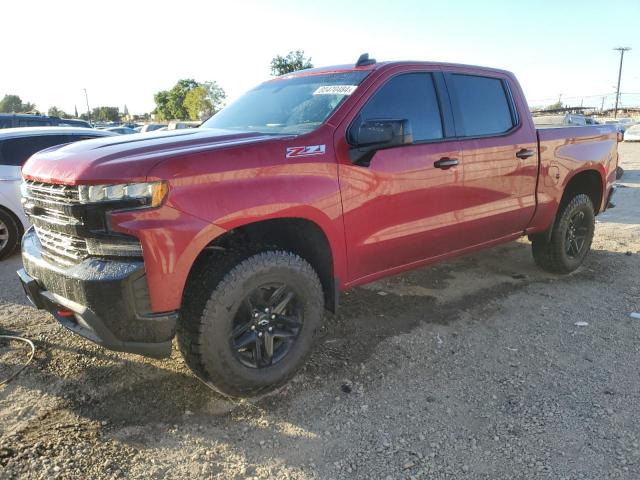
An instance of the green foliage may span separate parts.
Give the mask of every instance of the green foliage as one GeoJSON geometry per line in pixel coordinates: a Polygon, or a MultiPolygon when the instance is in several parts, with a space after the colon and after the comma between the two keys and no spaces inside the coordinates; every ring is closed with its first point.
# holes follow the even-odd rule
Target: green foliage
{"type": "Polygon", "coordinates": [[[278,76],[309,68],[313,68],[313,64],[311,62],[311,57],[305,58],[303,50],[298,50],[294,51],[290,51],[285,57],[278,55],[271,60],[271,75],[278,76]]]}
{"type": "Polygon", "coordinates": [[[559,101],[555,103],[544,107],[544,110],[553,110],[563,108],[563,105],[561,101],[559,101]]]}
{"type": "Polygon", "coordinates": [[[62,118],[69,118],[69,115],[67,114],[62,110],[54,106],[51,106],[48,111],[48,115],[51,116],[62,118]]]}
{"type": "Polygon", "coordinates": [[[101,122],[108,121],[119,121],[120,117],[119,107],[109,107],[103,106],[101,107],[97,107],[92,110],[91,119],[93,121],[97,121],[101,122]]]}
{"type": "Polygon", "coordinates": [[[5,95],[3,99],[0,102],[0,113],[20,113],[31,112],[35,110],[35,104],[29,103],[23,103],[20,97],[16,95],[5,95]]]}
{"type": "Polygon", "coordinates": [[[169,92],[165,90],[166,91],[161,91],[154,94],[154,100],[156,104],[156,108],[154,112],[157,120],[164,120],[172,118],[172,113],[169,107],[169,92]]]}
{"type": "Polygon", "coordinates": [[[154,95],[154,100],[156,104],[156,108],[154,112],[157,120],[192,119],[198,119],[202,111],[205,115],[216,113],[222,106],[226,97],[224,90],[215,82],[206,82],[201,84],[192,79],[183,79],[178,81],[172,89],[158,92],[154,95]]]}
{"type": "Polygon", "coordinates": [[[183,103],[183,105],[187,112],[190,120],[203,120],[210,117],[219,111],[223,106],[226,98],[226,94],[222,88],[215,82],[206,82],[188,92],[183,103]]]}

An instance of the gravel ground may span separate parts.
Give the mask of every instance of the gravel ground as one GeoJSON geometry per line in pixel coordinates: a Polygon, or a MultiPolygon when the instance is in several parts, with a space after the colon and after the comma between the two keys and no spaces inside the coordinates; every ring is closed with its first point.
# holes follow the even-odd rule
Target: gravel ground
{"type": "MultiPolygon", "coordinates": [[[[21,262],[17,255],[0,264],[0,333],[25,335],[36,342],[36,358],[18,378],[0,389],[0,478],[167,478],[402,479],[407,478],[562,479],[640,478],[640,404],[639,371],[640,321],[628,315],[640,311],[640,143],[620,145],[625,175],[617,199],[618,207],[599,217],[593,249],[584,266],[572,275],[561,277],[542,273],[533,265],[528,242],[520,241],[445,264],[419,270],[355,290],[345,295],[340,314],[328,317],[316,352],[303,372],[281,390],[256,400],[232,402],[219,397],[189,374],[176,350],[170,360],[158,361],[109,352],[65,331],[51,317],[28,306],[14,275],[21,262]]],[[[26,358],[28,349],[17,343],[0,344],[0,378],[26,358]]]]}

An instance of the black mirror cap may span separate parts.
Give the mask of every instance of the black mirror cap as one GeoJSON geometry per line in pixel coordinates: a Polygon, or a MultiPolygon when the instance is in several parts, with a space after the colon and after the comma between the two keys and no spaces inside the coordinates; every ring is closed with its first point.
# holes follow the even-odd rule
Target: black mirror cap
{"type": "Polygon", "coordinates": [[[409,120],[382,119],[364,121],[358,128],[354,140],[354,147],[359,148],[374,148],[378,149],[413,143],[413,137],[409,120]]]}
{"type": "Polygon", "coordinates": [[[395,119],[377,119],[366,121],[360,124],[352,137],[350,134],[352,147],[350,154],[352,162],[359,164],[368,163],[375,152],[379,150],[404,145],[408,145],[413,143],[413,136],[410,121],[406,119],[399,120],[395,119]]]}

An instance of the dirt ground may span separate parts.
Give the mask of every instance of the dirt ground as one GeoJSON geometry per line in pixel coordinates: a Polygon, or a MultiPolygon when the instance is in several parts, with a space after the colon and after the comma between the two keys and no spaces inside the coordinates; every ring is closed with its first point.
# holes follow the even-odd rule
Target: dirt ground
{"type": "MultiPolygon", "coordinates": [[[[12,383],[0,388],[0,478],[14,478],[155,478],[402,479],[406,478],[551,479],[640,478],[640,320],[629,315],[640,310],[640,144],[623,143],[620,147],[625,174],[617,195],[617,208],[599,216],[593,250],[580,270],[566,277],[544,274],[534,266],[526,240],[356,289],[344,296],[340,315],[328,317],[316,351],[306,368],[287,387],[255,401],[229,401],[219,397],[191,375],[175,350],[170,360],[158,361],[106,351],[62,329],[51,316],[28,305],[14,274],[21,264],[17,255],[0,264],[0,333],[31,337],[37,348],[35,359],[12,383]]],[[[29,350],[16,343],[0,344],[0,379],[24,360],[29,350]]]]}

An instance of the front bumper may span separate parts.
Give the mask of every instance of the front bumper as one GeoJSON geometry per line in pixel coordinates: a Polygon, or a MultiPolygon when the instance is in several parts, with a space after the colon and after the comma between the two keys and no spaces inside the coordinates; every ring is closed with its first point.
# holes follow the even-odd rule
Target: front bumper
{"type": "Polygon", "coordinates": [[[109,260],[90,258],[70,267],[62,267],[51,263],[42,256],[40,243],[33,227],[25,233],[22,242],[22,255],[24,268],[18,271],[19,278],[28,297],[37,308],[47,310],[66,328],[108,349],[155,357],[168,357],[170,353],[178,316],[178,312],[152,313],[150,304],[143,260],[131,259],[109,260]]]}

